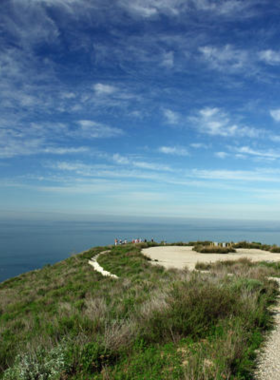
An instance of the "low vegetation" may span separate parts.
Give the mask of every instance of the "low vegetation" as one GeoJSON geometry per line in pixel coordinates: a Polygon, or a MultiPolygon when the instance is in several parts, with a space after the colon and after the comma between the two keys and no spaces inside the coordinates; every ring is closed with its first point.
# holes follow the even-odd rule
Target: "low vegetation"
{"type": "Polygon", "coordinates": [[[226,254],[232,252],[236,252],[236,250],[231,246],[225,246],[227,247],[220,246],[208,245],[206,246],[202,245],[198,244],[200,245],[195,245],[193,248],[194,251],[201,253],[207,253],[212,254],[210,253],[226,254]]]}
{"type": "Polygon", "coordinates": [[[213,245],[213,242],[211,241],[191,241],[189,242],[178,242],[169,244],[167,245],[174,246],[198,246],[196,245],[206,246],[213,245]]]}
{"type": "Polygon", "coordinates": [[[188,245],[194,246],[192,250],[202,253],[219,253],[224,254],[232,252],[236,252],[236,250],[241,248],[246,249],[258,249],[275,253],[280,253],[280,247],[276,245],[263,244],[259,242],[251,242],[243,241],[236,243],[231,242],[222,244],[215,244],[210,241],[199,241],[197,242],[181,243],[181,245],[188,245]]]}
{"type": "Polygon", "coordinates": [[[247,260],[212,264],[207,268],[211,273],[190,272],[186,270],[166,270],[162,267],[151,265],[140,249],[149,245],[143,243],[138,245],[129,245],[113,247],[97,247],[51,266],[16,277],[0,284],[0,378],[7,380],[43,380],[130,379],[143,380],[174,379],[197,380],[224,379],[252,379],[256,349],[262,341],[263,333],[272,325],[268,306],[274,302],[278,292],[276,283],[267,279],[269,275],[280,276],[280,264],[254,264],[247,260]],[[105,269],[117,275],[119,279],[103,277],[88,265],[88,259],[107,249],[111,249],[110,253],[99,256],[98,261],[105,269]]]}
{"type": "Polygon", "coordinates": [[[234,243],[232,244],[233,248],[237,248],[254,249],[260,249],[266,251],[274,252],[275,253],[279,253],[280,251],[280,247],[276,246],[278,245],[273,245],[263,244],[259,242],[254,242],[240,241],[242,242],[234,243]]]}

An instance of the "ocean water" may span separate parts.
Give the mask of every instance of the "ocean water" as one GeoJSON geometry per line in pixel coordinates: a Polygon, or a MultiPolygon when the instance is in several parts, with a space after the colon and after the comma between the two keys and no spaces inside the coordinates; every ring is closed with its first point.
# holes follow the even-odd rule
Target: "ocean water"
{"type": "Polygon", "coordinates": [[[40,268],[45,265],[60,261],[74,254],[98,245],[102,246],[114,243],[114,238],[131,240],[137,238],[159,241],[164,240],[168,242],[199,240],[228,241],[257,241],[270,244],[280,244],[280,222],[233,221],[192,219],[187,220],[163,219],[144,221],[136,221],[132,220],[119,222],[115,221],[20,221],[8,219],[10,220],[0,220],[0,282],[28,271],[40,268]]]}

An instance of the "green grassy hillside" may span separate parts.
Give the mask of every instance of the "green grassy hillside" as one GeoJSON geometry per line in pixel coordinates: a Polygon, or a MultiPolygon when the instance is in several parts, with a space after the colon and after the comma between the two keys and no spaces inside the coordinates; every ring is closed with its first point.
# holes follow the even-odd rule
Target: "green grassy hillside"
{"type": "Polygon", "coordinates": [[[151,264],[141,253],[141,249],[148,244],[113,247],[97,247],[51,266],[19,276],[0,284],[0,378],[7,380],[39,380],[144,379],[251,379],[256,349],[262,341],[263,332],[269,328],[272,320],[267,307],[274,302],[277,292],[276,282],[267,280],[267,275],[280,275],[279,264],[253,264],[245,259],[234,263],[222,263],[212,266],[209,273],[169,270],[151,264]],[[119,279],[104,277],[87,264],[89,259],[108,248],[111,252],[98,258],[99,264],[109,271],[117,275],[119,279]]]}

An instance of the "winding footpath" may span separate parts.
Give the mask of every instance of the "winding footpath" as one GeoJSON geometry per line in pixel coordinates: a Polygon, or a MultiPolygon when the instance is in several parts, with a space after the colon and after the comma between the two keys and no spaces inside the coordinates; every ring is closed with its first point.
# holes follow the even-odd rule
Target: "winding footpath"
{"type": "Polygon", "coordinates": [[[110,252],[109,250],[105,251],[104,251],[95,256],[90,260],[88,261],[89,265],[91,265],[95,270],[103,275],[103,276],[115,278],[117,279],[119,277],[107,271],[102,267],[98,264],[97,260],[100,255],[106,254],[110,252]]]}
{"type": "MultiPolygon", "coordinates": [[[[269,335],[264,347],[261,351],[258,358],[257,368],[255,374],[255,380],[280,380],[280,296],[278,296],[278,301],[276,305],[272,308],[272,312],[274,316],[274,328],[270,335],[269,335]]],[[[280,288],[280,278],[270,278],[278,282],[280,288]]]]}

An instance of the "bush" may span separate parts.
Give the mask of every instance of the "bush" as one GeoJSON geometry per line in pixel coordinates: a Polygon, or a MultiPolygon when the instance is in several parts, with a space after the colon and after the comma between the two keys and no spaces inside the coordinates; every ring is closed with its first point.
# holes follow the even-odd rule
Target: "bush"
{"type": "Polygon", "coordinates": [[[148,341],[161,343],[173,340],[178,340],[184,337],[197,338],[206,337],[211,328],[217,324],[219,320],[241,313],[243,303],[238,292],[233,288],[219,284],[214,284],[209,281],[202,283],[200,277],[190,282],[182,282],[174,284],[173,288],[169,293],[164,302],[160,308],[156,308],[142,321],[144,334],[144,338],[148,341]]]}
{"type": "Polygon", "coordinates": [[[263,250],[268,251],[271,249],[271,246],[267,244],[262,244],[259,242],[252,242],[243,241],[233,244],[233,247],[236,248],[253,249],[259,249],[263,250]]]}
{"type": "Polygon", "coordinates": [[[96,342],[86,344],[82,352],[81,361],[82,366],[86,373],[91,373],[99,372],[105,366],[111,364],[115,361],[115,356],[107,349],[103,346],[96,342]]]}
{"type": "Polygon", "coordinates": [[[215,246],[209,246],[197,245],[193,247],[193,251],[195,251],[201,253],[209,253],[209,254],[213,253],[226,254],[232,252],[236,252],[236,250],[231,246],[227,247],[215,246]]]}
{"type": "Polygon", "coordinates": [[[199,270],[203,270],[202,271],[204,270],[207,271],[211,269],[212,265],[213,264],[209,263],[197,262],[195,266],[195,269],[199,270]]]}
{"type": "Polygon", "coordinates": [[[34,356],[28,354],[24,355],[18,355],[16,358],[13,366],[4,372],[3,380],[58,380],[61,378],[60,376],[63,371],[67,372],[69,370],[69,366],[67,362],[67,351],[65,345],[59,345],[48,352],[42,348],[38,350],[34,356]]]}
{"type": "Polygon", "coordinates": [[[275,246],[271,248],[270,251],[270,252],[275,253],[280,253],[280,247],[276,246],[275,246]]]}

